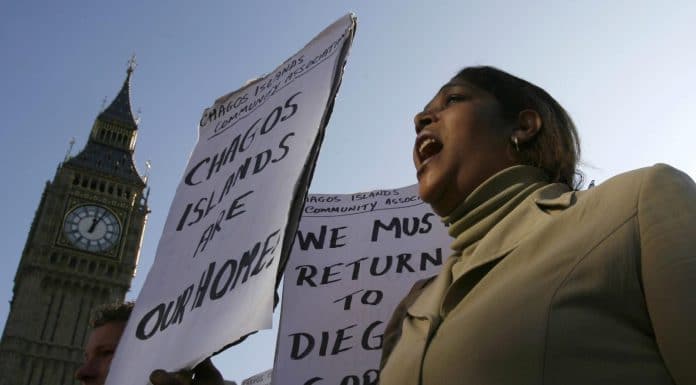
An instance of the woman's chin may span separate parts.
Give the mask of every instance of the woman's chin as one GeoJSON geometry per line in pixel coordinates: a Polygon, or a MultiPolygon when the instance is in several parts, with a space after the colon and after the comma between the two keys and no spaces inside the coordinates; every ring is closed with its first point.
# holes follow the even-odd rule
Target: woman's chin
{"type": "Polygon", "coordinates": [[[421,179],[418,183],[418,194],[422,201],[423,201],[430,204],[432,200],[433,193],[432,189],[433,190],[429,184],[426,180],[421,179]]]}
{"type": "Polygon", "coordinates": [[[442,216],[441,212],[442,210],[440,202],[438,189],[434,185],[430,184],[427,180],[420,180],[418,185],[419,189],[419,196],[424,203],[428,203],[436,214],[442,216]]]}

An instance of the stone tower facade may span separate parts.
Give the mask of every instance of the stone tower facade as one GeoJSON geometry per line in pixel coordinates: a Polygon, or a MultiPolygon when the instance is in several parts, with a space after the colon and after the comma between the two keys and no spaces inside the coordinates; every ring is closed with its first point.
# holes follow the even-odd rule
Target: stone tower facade
{"type": "Polygon", "coordinates": [[[0,385],[77,384],[73,374],[82,361],[82,348],[88,332],[88,323],[93,307],[104,303],[124,300],[135,272],[148,211],[145,180],[136,169],[133,158],[138,128],[130,106],[130,80],[134,66],[131,62],[121,90],[111,104],[99,114],[94,123],[88,140],[81,152],[60,164],[52,181],[47,182],[28,235],[15,277],[10,310],[0,345],[0,385]]]}

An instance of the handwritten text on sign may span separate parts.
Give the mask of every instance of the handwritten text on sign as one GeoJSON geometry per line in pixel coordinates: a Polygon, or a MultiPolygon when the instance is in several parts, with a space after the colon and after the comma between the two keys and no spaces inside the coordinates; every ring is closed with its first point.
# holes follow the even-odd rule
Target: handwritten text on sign
{"type": "Polygon", "coordinates": [[[301,201],[305,195],[330,109],[340,80],[347,51],[353,36],[354,20],[353,15],[346,15],[325,30],[300,51],[268,75],[245,87],[220,98],[204,112],[200,122],[199,137],[177,190],[158,247],[155,261],[137,301],[113,362],[107,384],[146,384],[150,372],[156,368],[171,370],[190,367],[248,333],[271,326],[271,314],[278,267],[289,249],[285,233],[294,235],[301,201]]]}
{"type": "Polygon", "coordinates": [[[416,280],[435,274],[448,254],[450,240],[442,223],[418,197],[416,185],[405,188],[339,195],[313,194],[307,198],[291,258],[286,269],[278,347],[274,376],[274,385],[297,384],[377,384],[380,358],[384,328],[393,310],[416,280]]]}

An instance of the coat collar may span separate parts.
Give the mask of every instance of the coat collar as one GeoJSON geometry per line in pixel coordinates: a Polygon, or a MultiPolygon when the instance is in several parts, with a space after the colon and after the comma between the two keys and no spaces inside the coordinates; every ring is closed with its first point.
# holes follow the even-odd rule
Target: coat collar
{"type": "Polygon", "coordinates": [[[574,193],[566,185],[559,183],[549,184],[546,174],[540,169],[529,166],[518,165],[504,170],[494,175],[476,189],[448,216],[443,218],[443,222],[449,225],[449,234],[455,238],[451,246],[455,253],[445,262],[435,280],[426,287],[427,295],[420,296],[408,309],[409,315],[437,322],[439,315],[446,313],[451,305],[446,297],[458,297],[471,289],[488,269],[515,249],[529,234],[554,215],[572,205],[575,200],[574,193]]]}
{"type": "Polygon", "coordinates": [[[409,307],[408,311],[412,316],[427,319],[433,328],[439,322],[440,316],[445,314],[500,260],[511,252],[533,231],[557,212],[570,206],[574,201],[574,195],[566,185],[558,183],[549,184],[547,175],[541,170],[530,166],[518,165],[501,171],[490,178],[476,189],[447,217],[443,218],[444,222],[450,225],[449,232],[455,239],[452,244],[454,254],[443,266],[437,278],[426,288],[427,294],[422,296],[409,307]]]}
{"type": "Polygon", "coordinates": [[[440,313],[447,314],[498,262],[515,250],[522,241],[556,215],[571,206],[575,201],[575,192],[570,190],[565,184],[556,183],[547,185],[535,191],[514,209],[512,210],[493,227],[486,234],[475,246],[466,250],[451,267],[452,282],[442,299],[440,313]]]}
{"type": "Polygon", "coordinates": [[[464,260],[477,247],[477,243],[487,235],[493,227],[497,226],[513,211],[517,210],[527,197],[548,184],[548,177],[540,168],[522,165],[518,165],[503,170],[497,173],[484,182],[465,198],[463,202],[447,217],[443,218],[444,222],[449,224],[449,234],[455,238],[451,246],[455,253],[459,253],[464,260]]]}
{"type": "Polygon", "coordinates": [[[544,186],[534,192],[526,199],[501,219],[485,235],[471,252],[467,265],[474,268],[506,254],[513,250],[529,234],[539,227],[543,222],[549,220],[557,213],[569,207],[574,201],[574,194],[566,185],[558,183],[544,186]]]}

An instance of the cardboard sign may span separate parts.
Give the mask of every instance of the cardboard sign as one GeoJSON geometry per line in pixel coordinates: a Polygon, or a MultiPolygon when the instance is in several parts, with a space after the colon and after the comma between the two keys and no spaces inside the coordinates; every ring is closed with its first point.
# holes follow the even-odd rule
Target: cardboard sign
{"type": "Polygon", "coordinates": [[[199,137],[174,198],[157,251],[155,261],[140,294],[113,361],[107,384],[146,384],[151,370],[158,368],[173,370],[193,366],[220,349],[250,332],[270,327],[275,285],[296,230],[301,208],[338,87],[355,28],[355,18],[349,14],[337,21],[321,33],[304,48],[267,75],[240,89],[220,98],[204,112],[200,122],[199,137]]]}
{"type": "Polygon", "coordinates": [[[273,379],[273,385],[377,384],[383,332],[394,308],[418,279],[434,275],[450,253],[449,245],[451,241],[442,222],[417,195],[417,185],[406,188],[340,195],[313,194],[308,196],[290,260],[285,272],[281,318],[273,379]]]}

